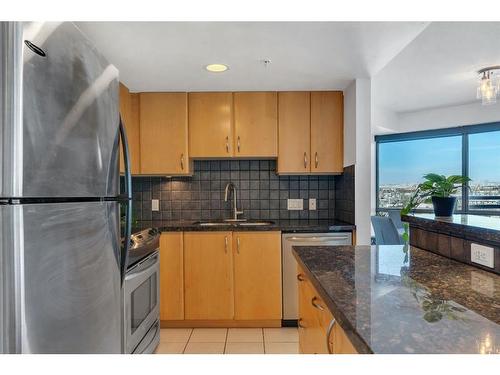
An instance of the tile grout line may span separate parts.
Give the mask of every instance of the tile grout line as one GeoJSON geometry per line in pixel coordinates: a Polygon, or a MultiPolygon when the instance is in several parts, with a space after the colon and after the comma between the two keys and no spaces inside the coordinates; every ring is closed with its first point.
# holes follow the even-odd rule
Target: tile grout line
{"type": "Polygon", "coordinates": [[[229,330],[229,328],[226,328],[226,335],[224,345],[223,354],[227,354],[226,351],[227,346],[227,342],[229,330]]]}
{"type": "Polygon", "coordinates": [[[194,331],[194,328],[192,328],[188,338],[184,346],[184,348],[181,354],[185,354],[185,351],[189,342],[194,331]]]}
{"type": "Polygon", "coordinates": [[[266,352],[266,341],[265,339],[264,328],[261,328],[262,332],[263,348],[264,354],[268,354],[266,352]]]}

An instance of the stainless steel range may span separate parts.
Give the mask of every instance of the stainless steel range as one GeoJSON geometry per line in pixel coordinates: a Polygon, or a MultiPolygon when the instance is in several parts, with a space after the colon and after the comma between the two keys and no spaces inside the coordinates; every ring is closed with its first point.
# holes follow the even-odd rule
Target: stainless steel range
{"type": "Polygon", "coordinates": [[[153,353],[159,343],[160,337],[159,306],[159,244],[160,232],[155,229],[146,229],[131,236],[130,250],[128,256],[127,270],[123,290],[123,328],[125,353],[144,354],[153,353]]]}

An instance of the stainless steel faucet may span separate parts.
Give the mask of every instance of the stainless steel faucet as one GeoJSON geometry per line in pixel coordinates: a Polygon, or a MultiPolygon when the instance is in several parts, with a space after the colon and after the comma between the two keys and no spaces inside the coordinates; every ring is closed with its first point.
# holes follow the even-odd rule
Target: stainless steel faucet
{"type": "Polygon", "coordinates": [[[225,192],[224,201],[227,202],[228,200],[229,194],[229,190],[232,189],[233,193],[233,218],[231,219],[226,220],[228,221],[243,221],[246,219],[239,219],[238,216],[243,214],[243,211],[239,211],[237,208],[237,189],[235,185],[231,182],[228,182],[225,188],[225,192]]]}

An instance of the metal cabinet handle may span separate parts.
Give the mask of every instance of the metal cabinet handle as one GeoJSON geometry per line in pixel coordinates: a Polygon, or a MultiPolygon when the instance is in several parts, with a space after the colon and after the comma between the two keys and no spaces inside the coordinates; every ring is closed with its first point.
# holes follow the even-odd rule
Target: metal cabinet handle
{"type": "Polygon", "coordinates": [[[225,146],[226,148],[226,152],[229,153],[229,138],[230,137],[226,136],[226,142],[225,146]]]}
{"type": "Polygon", "coordinates": [[[305,275],[299,274],[297,276],[297,280],[303,282],[301,281],[305,281],[307,279],[303,276],[305,275]]]}
{"type": "Polygon", "coordinates": [[[240,136],[238,136],[237,139],[237,151],[240,152],[240,136]]]}
{"type": "Polygon", "coordinates": [[[180,160],[181,170],[184,170],[184,155],[182,152],[180,160]]]}
{"type": "Polygon", "coordinates": [[[318,154],[319,153],[315,152],[315,168],[317,168],[319,163],[318,154]]]}
{"type": "Polygon", "coordinates": [[[303,324],[302,325],[303,319],[301,318],[299,318],[297,323],[298,327],[303,329],[306,328],[303,324]]]}
{"type": "Polygon", "coordinates": [[[317,297],[313,297],[311,301],[311,304],[316,308],[322,311],[324,311],[324,307],[319,304],[316,302],[318,299],[317,297]]]}
{"type": "Polygon", "coordinates": [[[307,154],[308,153],[304,152],[304,168],[307,168],[307,154]]]}
{"type": "Polygon", "coordinates": [[[240,239],[241,238],[237,237],[237,253],[240,254],[240,239]]]}
{"type": "Polygon", "coordinates": [[[225,253],[229,252],[228,251],[228,237],[226,236],[224,237],[225,245],[225,253]]]}
{"type": "Polygon", "coordinates": [[[328,352],[328,354],[333,354],[333,351],[330,345],[330,337],[333,329],[336,322],[335,318],[332,318],[332,319],[328,327],[326,335],[326,341],[328,352]]]}

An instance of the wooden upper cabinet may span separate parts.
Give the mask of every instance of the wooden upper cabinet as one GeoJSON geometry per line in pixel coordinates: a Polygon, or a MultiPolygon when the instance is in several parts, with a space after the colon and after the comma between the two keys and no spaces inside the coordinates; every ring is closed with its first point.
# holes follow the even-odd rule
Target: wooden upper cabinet
{"type": "Polygon", "coordinates": [[[283,174],[301,174],[310,172],[310,163],[311,159],[310,152],[310,92],[278,92],[278,137],[279,141],[278,160],[278,167],[277,172],[283,174]]]}
{"type": "Polygon", "coordinates": [[[338,91],[329,91],[327,92],[311,92],[311,173],[343,173],[343,93],[338,91]]]}
{"type": "Polygon", "coordinates": [[[197,158],[203,157],[208,158],[222,157],[222,158],[234,156],[233,149],[233,137],[232,133],[233,123],[233,94],[230,92],[199,92],[188,94],[189,98],[189,143],[190,157],[197,158]]]}
{"type": "Polygon", "coordinates": [[[234,144],[234,155],[237,157],[276,157],[278,153],[277,92],[234,92],[234,117],[235,121],[234,144]]]}
{"type": "Polygon", "coordinates": [[[183,232],[167,232],[161,234],[160,241],[160,320],[184,320],[184,291],[183,236],[183,232]]]}
{"type": "Polygon", "coordinates": [[[233,232],[234,274],[234,288],[235,320],[281,320],[282,314],[281,259],[281,233],[274,231],[269,232],[233,232]]]}
{"type": "Polygon", "coordinates": [[[187,93],[165,93],[140,93],[140,124],[141,174],[174,174],[178,175],[191,173],[188,152],[188,130],[187,93]]]}
{"type": "Polygon", "coordinates": [[[229,320],[234,318],[233,275],[232,232],[184,232],[184,260],[185,312],[185,320],[229,320]]]}
{"type": "MultiPolygon", "coordinates": [[[[129,146],[130,166],[132,174],[140,174],[140,141],[139,118],[139,111],[138,94],[134,94],[130,93],[127,87],[120,82],[119,90],[120,114],[127,133],[128,144],[129,146]]],[[[125,170],[124,165],[123,154],[120,147],[120,173],[124,173],[125,170]]]]}

